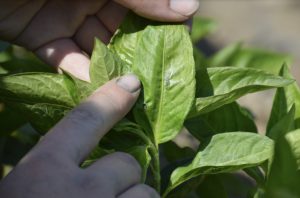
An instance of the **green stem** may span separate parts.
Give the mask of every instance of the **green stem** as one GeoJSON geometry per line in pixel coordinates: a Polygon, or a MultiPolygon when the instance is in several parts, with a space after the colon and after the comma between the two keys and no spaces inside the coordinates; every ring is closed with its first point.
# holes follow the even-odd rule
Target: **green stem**
{"type": "Polygon", "coordinates": [[[152,160],[152,164],[151,169],[152,167],[152,172],[154,179],[154,186],[153,186],[158,193],[160,193],[161,189],[161,180],[160,169],[159,152],[157,148],[153,146],[151,146],[149,152],[151,156],[152,160]]]}

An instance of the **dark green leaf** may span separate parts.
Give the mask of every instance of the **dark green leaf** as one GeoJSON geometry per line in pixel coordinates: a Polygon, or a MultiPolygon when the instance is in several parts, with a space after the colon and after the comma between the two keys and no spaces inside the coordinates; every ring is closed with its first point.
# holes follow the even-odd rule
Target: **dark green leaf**
{"type": "Polygon", "coordinates": [[[169,187],[166,192],[167,193],[182,183],[192,178],[205,174],[212,174],[230,172],[239,170],[244,168],[256,166],[268,160],[272,157],[273,149],[273,141],[267,137],[252,133],[242,132],[233,132],[231,133],[217,134],[208,142],[207,146],[198,153],[191,164],[185,167],[181,167],[175,170],[172,174],[169,187]]]}
{"type": "Polygon", "coordinates": [[[25,119],[21,116],[20,116],[18,112],[15,111],[6,105],[2,103],[0,103],[0,137],[2,136],[6,136],[26,123],[25,119]]]}
{"type": "Polygon", "coordinates": [[[184,147],[182,148],[178,146],[175,142],[171,141],[168,142],[163,144],[162,143],[160,149],[162,150],[163,154],[163,155],[167,160],[170,163],[177,162],[175,161],[187,159],[194,157],[195,153],[196,152],[192,149],[188,147],[184,147]]]}
{"type": "Polygon", "coordinates": [[[221,177],[218,175],[206,175],[202,183],[198,186],[197,190],[197,194],[202,198],[227,198],[228,196],[224,187],[219,177],[221,177]]]}
{"type": "Polygon", "coordinates": [[[244,109],[234,102],[234,103],[229,104],[211,112],[196,117],[185,121],[185,126],[188,130],[196,138],[201,141],[219,133],[238,131],[256,132],[257,130],[256,126],[250,114],[244,109]]]}

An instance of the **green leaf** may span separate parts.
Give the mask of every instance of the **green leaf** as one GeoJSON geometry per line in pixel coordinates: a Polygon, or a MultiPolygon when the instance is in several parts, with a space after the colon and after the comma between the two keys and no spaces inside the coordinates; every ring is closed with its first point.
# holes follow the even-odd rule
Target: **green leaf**
{"type": "Polygon", "coordinates": [[[4,75],[28,72],[55,72],[55,68],[48,65],[47,65],[40,60],[31,52],[30,52],[23,48],[15,46],[9,46],[5,51],[1,52],[0,53],[0,73],[1,75],[6,74],[4,75]]]}
{"type": "Polygon", "coordinates": [[[202,183],[198,186],[197,190],[197,194],[202,198],[227,198],[228,196],[226,191],[219,177],[221,177],[218,175],[206,175],[202,183]]]}
{"type": "Polygon", "coordinates": [[[297,161],[298,166],[298,170],[300,170],[300,129],[297,129],[297,130],[289,132],[289,133],[285,136],[288,142],[295,157],[297,161]]]}
{"type": "Polygon", "coordinates": [[[193,42],[197,42],[209,34],[213,32],[216,28],[217,27],[217,23],[216,22],[212,20],[207,18],[204,18],[196,16],[193,19],[192,29],[191,36],[193,42]]]}
{"type": "Polygon", "coordinates": [[[186,147],[180,148],[175,142],[171,141],[165,143],[160,145],[160,150],[162,150],[163,155],[170,164],[179,160],[182,160],[194,157],[195,153],[195,152],[192,148],[186,147]]]}
{"type": "Polygon", "coordinates": [[[177,186],[186,181],[197,176],[205,174],[213,174],[231,172],[239,170],[244,168],[251,167],[259,165],[268,160],[272,157],[273,147],[273,141],[267,137],[252,133],[242,132],[234,132],[228,133],[214,135],[211,140],[207,143],[206,147],[199,151],[191,164],[185,167],[181,167],[175,170],[172,174],[169,187],[166,191],[166,194],[177,186]]]}
{"type": "Polygon", "coordinates": [[[184,25],[163,25],[163,23],[159,23],[147,20],[130,13],[121,27],[113,38],[109,48],[120,57],[123,62],[138,76],[142,83],[144,88],[142,96],[134,110],[136,119],[144,128],[151,137],[157,144],[165,142],[174,138],[182,128],[183,122],[191,106],[194,99],[195,73],[195,68],[193,56],[193,50],[189,35],[184,25]]]}
{"type": "Polygon", "coordinates": [[[139,38],[145,28],[146,28],[147,24],[156,24],[156,22],[153,22],[147,19],[140,17],[135,14],[131,12],[129,12],[129,13],[111,40],[110,44],[108,46],[109,49],[120,58],[123,62],[123,66],[129,68],[132,66],[135,53],[135,52],[139,38]]]}
{"type": "Polygon", "coordinates": [[[227,66],[246,67],[250,67],[256,69],[260,69],[273,74],[278,74],[281,67],[284,62],[291,63],[292,58],[288,55],[268,51],[260,49],[250,48],[243,48],[241,43],[237,43],[229,46],[219,52],[209,60],[209,66],[227,66]]]}
{"type": "Polygon", "coordinates": [[[0,103],[0,137],[6,136],[26,123],[25,119],[21,116],[20,116],[18,112],[14,111],[13,109],[2,103],[0,103]]]}
{"type": "Polygon", "coordinates": [[[300,179],[300,172],[298,168],[297,161],[294,153],[285,136],[283,135],[277,139],[275,146],[275,154],[273,162],[270,171],[268,179],[266,186],[266,198],[281,198],[283,197],[288,198],[293,198],[300,197],[300,191],[299,187],[300,179]]]}
{"type": "Polygon", "coordinates": [[[0,99],[7,104],[19,112],[30,122],[41,132],[46,132],[50,128],[70,110],[76,105],[77,97],[76,92],[74,89],[74,85],[70,79],[63,75],[44,73],[25,73],[15,75],[7,76],[0,78],[0,99]]]}
{"type": "Polygon", "coordinates": [[[69,79],[62,75],[46,73],[26,73],[22,74],[18,74],[4,77],[0,78],[0,96],[4,101],[8,101],[21,102],[32,104],[39,103],[47,103],[60,105],[69,107],[73,107],[76,105],[74,101],[75,96],[71,89],[73,85],[69,79]]]}
{"type": "Polygon", "coordinates": [[[251,116],[248,111],[239,106],[235,101],[234,103],[228,104],[220,108],[206,114],[201,115],[185,121],[185,126],[192,135],[201,141],[211,137],[212,136],[219,133],[238,131],[257,132],[257,129],[252,117],[251,116]]]}
{"type": "Polygon", "coordinates": [[[143,171],[143,180],[145,180],[147,172],[151,159],[148,149],[155,148],[155,146],[151,143],[150,139],[146,136],[143,130],[138,125],[127,120],[124,119],[116,125],[106,136],[104,136],[100,142],[100,146],[102,149],[109,150],[117,151],[126,152],[132,155],[139,161],[143,171]]]}
{"type": "MultiPolygon", "coordinates": [[[[274,99],[273,105],[270,118],[267,127],[267,131],[268,131],[279,121],[288,113],[294,104],[295,106],[295,118],[294,116],[296,128],[300,128],[300,91],[299,87],[295,81],[293,84],[287,86],[282,88],[278,88],[276,93],[274,99]]],[[[287,64],[283,65],[280,72],[280,76],[284,77],[285,78],[293,78],[289,70],[287,64]]]]}
{"type": "Polygon", "coordinates": [[[129,68],[125,67],[127,66],[122,64],[121,60],[108,49],[105,44],[104,44],[96,38],[93,53],[91,59],[90,73],[91,85],[94,89],[94,90],[103,85],[108,81],[112,79],[120,76],[128,72],[129,68]]]}
{"type": "Polygon", "coordinates": [[[239,43],[234,43],[224,48],[218,52],[212,57],[208,60],[208,67],[225,66],[235,66],[237,65],[233,65],[229,64],[231,63],[230,61],[235,55],[236,54],[241,50],[242,44],[243,43],[237,42],[239,43]]]}
{"type": "Polygon", "coordinates": [[[277,122],[271,129],[267,131],[266,135],[271,138],[271,139],[276,140],[281,137],[285,135],[288,132],[294,129],[294,122],[295,110],[295,106],[293,106],[290,111],[279,120],[277,122]]]}
{"type": "Polygon", "coordinates": [[[195,94],[195,67],[193,57],[193,50],[187,30],[182,24],[165,26],[147,26],[140,38],[135,53],[133,65],[133,72],[138,75],[143,85],[144,91],[144,108],[139,110],[145,111],[155,137],[155,142],[162,143],[173,139],[180,131],[183,126],[183,122],[187,115],[193,103],[195,94]]]}
{"type": "Polygon", "coordinates": [[[197,98],[195,106],[190,113],[189,117],[194,117],[201,114],[207,113],[216,109],[226,104],[232,103],[237,99],[247,94],[268,89],[272,88],[281,87],[291,84],[294,80],[289,79],[280,77],[257,70],[247,68],[227,67],[219,67],[217,68],[208,68],[208,72],[214,96],[212,96],[197,98]]]}

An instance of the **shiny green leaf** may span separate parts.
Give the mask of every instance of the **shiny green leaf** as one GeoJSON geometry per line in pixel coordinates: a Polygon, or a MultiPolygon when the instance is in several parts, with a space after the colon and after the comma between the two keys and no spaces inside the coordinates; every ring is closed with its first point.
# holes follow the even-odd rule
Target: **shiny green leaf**
{"type": "Polygon", "coordinates": [[[239,170],[244,168],[251,167],[259,165],[268,160],[272,157],[273,149],[273,141],[267,137],[252,133],[242,132],[233,132],[231,133],[227,133],[214,135],[204,148],[202,148],[196,156],[191,164],[185,167],[181,167],[175,170],[172,174],[169,187],[165,193],[169,192],[177,186],[186,181],[197,176],[205,174],[212,174],[230,172],[239,170]]]}
{"type": "Polygon", "coordinates": [[[203,97],[197,98],[195,106],[190,113],[189,117],[194,117],[201,114],[207,113],[216,109],[226,104],[232,103],[237,99],[247,94],[255,92],[278,87],[282,87],[292,83],[294,80],[277,76],[263,72],[263,71],[246,68],[228,67],[219,67],[217,68],[208,68],[208,76],[209,76],[213,92],[212,96],[203,97]]]}
{"type": "Polygon", "coordinates": [[[156,143],[162,143],[171,140],[178,134],[183,126],[183,122],[191,107],[194,100],[195,90],[195,66],[193,58],[193,50],[187,30],[183,25],[170,25],[168,26],[148,26],[143,32],[140,38],[136,49],[132,68],[135,74],[137,74],[143,85],[144,91],[144,107],[139,111],[144,111],[151,126],[156,143]]]}
{"type": "Polygon", "coordinates": [[[70,79],[63,75],[44,73],[27,73],[15,75],[7,76],[0,78],[0,99],[19,112],[41,132],[45,132],[48,130],[71,109],[76,105],[77,97],[76,93],[74,89],[74,85],[70,79]]]}

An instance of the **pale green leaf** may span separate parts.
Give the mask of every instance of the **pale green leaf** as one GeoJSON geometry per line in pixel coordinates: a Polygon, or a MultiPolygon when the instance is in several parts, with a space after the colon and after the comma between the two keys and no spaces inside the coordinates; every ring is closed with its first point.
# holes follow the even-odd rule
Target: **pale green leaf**
{"type": "Polygon", "coordinates": [[[213,95],[211,96],[197,98],[195,106],[190,113],[189,117],[194,117],[198,115],[212,111],[226,104],[232,103],[237,99],[247,94],[255,92],[278,87],[282,87],[292,83],[294,80],[277,76],[263,72],[264,71],[247,68],[229,67],[219,67],[217,68],[208,68],[208,75],[210,79],[211,85],[213,91],[213,95]]]}
{"type": "Polygon", "coordinates": [[[267,137],[252,133],[242,132],[233,132],[231,133],[217,134],[207,143],[206,147],[199,151],[191,164],[185,167],[181,167],[175,170],[172,174],[169,187],[165,193],[169,192],[177,186],[186,181],[200,175],[207,174],[213,174],[237,171],[244,168],[251,167],[259,165],[268,160],[272,157],[273,149],[273,141],[267,137]]]}
{"type": "Polygon", "coordinates": [[[210,19],[197,16],[196,15],[193,19],[192,27],[191,36],[193,42],[197,42],[206,36],[211,33],[216,29],[217,25],[218,24],[214,21],[210,19]]]}
{"type": "Polygon", "coordinates": [[[242,43],[235,43],[225,48],[212,57],[209,61],[208,65],[213,67],[218,66],[228,66],[245,67],[249,67],[255,69],[260,69],[273,74],[278,74],[281,67],[284,62],[289,63],[293,62],[291,56],[287,55],[260,49],[242,47],[242,43]]]}

